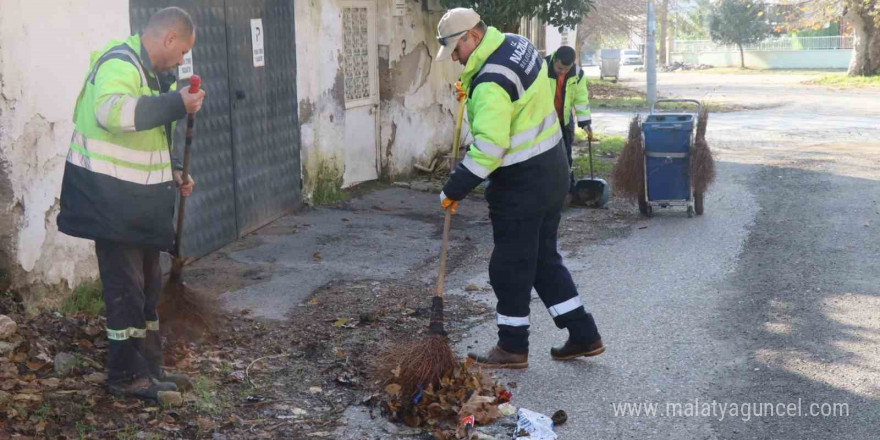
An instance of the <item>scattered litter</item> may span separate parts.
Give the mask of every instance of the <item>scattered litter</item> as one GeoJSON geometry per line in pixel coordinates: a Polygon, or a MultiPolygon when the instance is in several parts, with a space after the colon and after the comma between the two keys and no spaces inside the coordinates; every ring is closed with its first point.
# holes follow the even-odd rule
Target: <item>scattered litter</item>
{"type": "Polygon", "coordinates": [[[250,395],[246,397],[246,401],[250,403],[253,403],[262,402],[266,400],[265,396],[264,396],[260,394],[255,394],[257,395],[250,395]]]}
{"type": "Polygon", "coordinates": [[[487,425],[491,423],[496,419],[500,417],[500,413],[496,404],[496,397],[492,396],[481,396],[474,393],[462,407],[459,413],[460,416],[471,415],[481,425],[487,425]]]}
{"type": "Polygon", "coordinates": [[[336,382],[342,385],[356,385],[360,383],[359,379],[351,373],[347,372],[343,374],[336,377],[336,382]]]}
{"type": "Polygon", "coordinates": [[[513,395],[511,392],[503,389],[500,389],[498,393],[498,402],[501,403],[506,403],[510,401],[512,399],[513,395]]]}
{"type": "Polygon", "coordinates": [[[314,395],[323,393],[323,389],[321,387],[313,386],[309,388],[309,393],[314,395]]]}
{"type": "Polygon", "coordinates": [[[557,410],[551,417],[552,423],[553,421],[554,426],[559,426],[567,422],[568,419],[567,414],[564,410],[557,410]]]}
{"type": "Polygon", "coordinates": [[[524,408],[520,408],[518,412],[518,420],[516,428],[514,440],[553,440],[557,439],[557,435],[553,431],[553,423],[551,419],[545,415],[524,408]]]}
{"type": "Polygon", "coordinates": [[[504,403],[498,406],[499,413],[503,416],[506,417],[516,414],[517,410],[517,408],[509,403],[504,403]]]}
{"type": "Polygon", "coordinates": [[[460,422],[459,427],[457,432],[458,438],[469,439],[474,431],[475,423],[475,416],[467,416],[462,418],[460,422]]]}

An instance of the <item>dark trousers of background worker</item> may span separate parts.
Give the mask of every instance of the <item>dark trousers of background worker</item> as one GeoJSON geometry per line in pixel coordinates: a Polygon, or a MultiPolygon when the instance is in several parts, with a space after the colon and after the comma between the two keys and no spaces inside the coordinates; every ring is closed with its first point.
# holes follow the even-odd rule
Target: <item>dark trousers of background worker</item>
{"type": "Polygon", "coordinates": [[[567,184],[565,151],[562,145],[557,144],[553,149],[531,159],[529,164],[517,165],[501,168],[493,174],[486,192],[490,207],[490,217],[493,229],[494,247],[489,266],[490,282],[498,300],[497,304],[499,345],[503,350],[514,353],[527,353],[531,294],[533,286],[558,327],[568,329],[572,340],[579,342],[591,342],[601,339],[594,321],[581,304],[577,289],[557,249],[557,235],[567,184]]]}
{"type": "Polygon", "coordinates": [[[574,118],[572,117],[567,125],[564,125],[560,122],[566,151],[568,159],[570,183],[570,187],[569,192],[574,192],[576,181],[574,176],[572,167],[573,163],[573,146],[575,135],[575,131],[574,118]]]}
{"type": "Polygon", "coordinates": [[[156,310],[162,285],[162,275],[159,263],[160,251],[156,248],[96,240],[96,250],[105,304],[109,344],[107,360],[108,383],[121,383],[141,377],[161,377],[162,354],[161,341],[158,329],[158,316],[156,310]]]}

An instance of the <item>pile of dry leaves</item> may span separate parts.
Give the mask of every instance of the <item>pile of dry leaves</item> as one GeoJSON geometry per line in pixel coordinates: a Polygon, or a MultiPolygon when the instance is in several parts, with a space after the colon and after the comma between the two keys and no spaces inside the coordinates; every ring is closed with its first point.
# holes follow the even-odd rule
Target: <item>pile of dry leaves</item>
{"type": "Polygon", "coordinates": [[[0,385],[0,431],[57,438],[79,438],[87,425],[96,426],[92,410],[105,397],[103,388],[106,378],[103,365],[107,344],[102,317],[64,317],[47,312],[32,318],[26,318],[18,314],[0,315],[0,385]],[[57,424],[52,423],[57,411],[64,413],[69,420],[78,420],[79,424],[71,424],[64,433],[57,424]]]}
{"type": "Polygon", "coordinates": [[[512,395],[489,374],[474,368],[472,359],[468,358],[457,366],[451,374],[441,379],[440,385],[436,388],[432,385],[418,391],[414,396],[404,394],[400,385],[393,383],[387,385],[380,404],[383,414],[391,420],[404,423],[409,426],[432,429],[437,440],[462,439],[470,439],[475,425],[488,425],[500,417],[512,414],[513,410],[508,403],[512,395]]]}

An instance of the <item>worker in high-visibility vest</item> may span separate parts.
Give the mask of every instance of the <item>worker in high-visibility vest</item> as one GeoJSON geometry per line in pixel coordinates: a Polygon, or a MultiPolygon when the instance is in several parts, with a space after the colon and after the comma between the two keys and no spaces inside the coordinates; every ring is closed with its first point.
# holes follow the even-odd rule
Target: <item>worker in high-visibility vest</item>
{"type": "Polygon", "coordinates": [[[462,162],[457,165],[441,193],[441,207],[454,210],[473,188],[488,180],[485,194],[489,204],[495,246],[489,266],[489,277],[497,298],[498,343],[486,354],[468,354],[478,365],[489,368],[526,368],[528,363],[529,306],[532,287],[536,290],[559,328],[567,328],[570,336],[563,347],[551,349],[552,358],[559,360],[598,355],[605,349],[592,316],[582,306],[576,287],[557,249],[557,234],[564,199],[569,189],[569,167],[551,90],[547,85],[547,65],[530,42],[522,36],[502,33],[494,27],[488,27],[473,9],[457,8],[446,12],[438,26],[438,40],[441,46],[435,61],[455,60],[465,66],[460,76],[461,88],[467,97],[467,113],[474,140],[462,162]]]}
{"type": "MultiPolygon", "coordinates": [[[[570,168],[573,160],[572,154],[575,126],[574,119],[576,118],[578,126],[586,131],[588,136],[592,139],[591,115],[587,82],[583,71],[575,62],[575,50],[568,46],[561,46],[557,51],[549,55],[545,59],[548,65],[548,80],[554,93],[554,102],[562,131],[570,168]],[[575,113],[575,118],[572,118],[572,109],[575,113]]],[[[570,172],[570,191],[574,192],[575,182],[573,172],[570,172]]]]}
{"type": "Polygon", "coordinates": [[[103,50],[92,53],[89,69],[74,110],[75,128],[67,157],[60,200],[61,207],[57,222],[60,231],[71,236],[94,240],[106,309],[106,330],[109,343],[107,361],[107,391],[157,401],[159,391],[173,391],[190,384],[186,376],[166,374],[162,368],[162,352],[156,308],[162,283],[159,261],[160,250],[171,250],[174,238],[173,217],[177,193],[184,197],[192,193],[193,179],[182,180],[182,166],[172,159],[174,125],[176,121],[201,108],[206,92],[191,93],[185,88],[177,93],[174,72],[195,43],[195,28],[189,13],[173,7],[161,10],[151,17],[142,35],[135,35],[123,40],[111,41],[103,50]]]}

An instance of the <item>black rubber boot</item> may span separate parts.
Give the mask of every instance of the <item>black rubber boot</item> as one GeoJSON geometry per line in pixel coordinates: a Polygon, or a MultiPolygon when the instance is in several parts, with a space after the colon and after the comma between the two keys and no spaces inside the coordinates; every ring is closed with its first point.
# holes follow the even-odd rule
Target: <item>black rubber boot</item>
{"type": "Polygon", "coordinates": [[[164,382],[160,382],[151,378],[142,377],[128,381],[118,381],[107,383],[107,390],[108,393],[118,397],[133,397],[144,400],[159,402],[159,392],[177,391],[177,387],[174,383],[164,382]]]}

